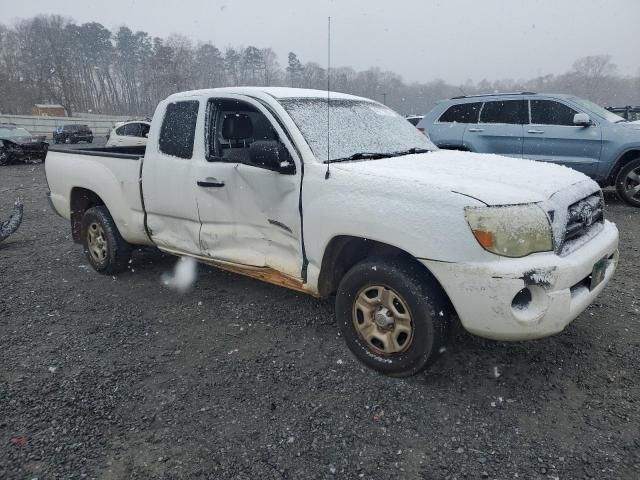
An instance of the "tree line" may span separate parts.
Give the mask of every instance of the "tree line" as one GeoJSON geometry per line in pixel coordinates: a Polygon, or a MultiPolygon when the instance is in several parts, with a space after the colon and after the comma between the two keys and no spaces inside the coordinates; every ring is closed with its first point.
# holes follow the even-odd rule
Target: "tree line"
{"type": "MultiPolygon", "coordinates": [[[[142,31],[133,31],[124,25],[113,32],[97,22],[78,24],[63,17],[52,15],[23,20],[11,26],[0,25],[0,112],[7,114],[29,114],[34,103],[57,103],[63,106],[69,116],[79,112],[127,115],[151,115],[159,101],[174,92],[192,89],[247,85],[284,86],[325,89],[327,84],[327,70],[316,62],[302,62],[294,52],[289,52],[285,65],[281,65],[277,56],[271,48],[245,47],[227,47],[222,50],[209,42],[195,44],[186,36],[174,34],[166,38],[153,37],[142,31]]],[[[588,98],[602,105],[640,105],[640,72],[636,77],[620,76],[609,55],[595,55],[580,58],[563,74],[542,76],[527,80],[468,81],[462,85],[454,85],[441,80],[407,83],[396,73],[375,68],[357,71],[350,67],[332,68],[330,81],[332,90],[363,96],[382,101],[403,114],[423,113],[429,110],[435,101],[457,95],[509,91],[526,91],[571,93],[588,98]]],[[[439,72],[425,71],[425,77],[437,78],[439,72]]]]}

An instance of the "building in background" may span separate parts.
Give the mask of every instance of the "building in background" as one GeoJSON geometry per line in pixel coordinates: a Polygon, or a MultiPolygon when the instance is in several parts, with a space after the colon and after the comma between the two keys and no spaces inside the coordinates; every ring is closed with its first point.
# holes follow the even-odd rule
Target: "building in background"
{"type": "Polygon", "coordinates": [[[37,116],[43,116],[64,117],[66,116],[65,109],[61,105],[55,104],[35,104],[32,108],[32,115],[37,116]]]}

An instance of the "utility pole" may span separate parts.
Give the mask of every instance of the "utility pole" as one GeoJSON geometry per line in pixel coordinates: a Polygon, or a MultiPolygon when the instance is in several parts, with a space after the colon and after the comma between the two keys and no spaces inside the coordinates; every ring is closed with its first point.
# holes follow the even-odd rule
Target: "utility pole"
{"type": "Polygon", "coordinates": [[[383,104],[386,105],[386,99],[387,93],[383,93],[382,96],[383,94],[383,104]]]}

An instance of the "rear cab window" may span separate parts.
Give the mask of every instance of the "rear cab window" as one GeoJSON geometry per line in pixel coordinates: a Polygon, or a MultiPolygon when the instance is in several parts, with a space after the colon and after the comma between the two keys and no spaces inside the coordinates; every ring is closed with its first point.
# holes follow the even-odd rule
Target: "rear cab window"
{"type": "Polygon", "coordinates": [[[160,132],[159,141],[159,148],[162,153],[180,158],[191,159],[193,154],[196,124],[198,115],[199,106],[199,102],[195,100],[179,101],[168,104],[165,113],[160,132]]]}

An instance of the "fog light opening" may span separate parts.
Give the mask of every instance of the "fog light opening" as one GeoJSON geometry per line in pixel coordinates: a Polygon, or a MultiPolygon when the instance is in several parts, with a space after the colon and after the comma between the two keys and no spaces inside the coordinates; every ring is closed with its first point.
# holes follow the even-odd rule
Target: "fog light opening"
{"type": "Polygon", "coordinates": [[[523,288],[515,295],[512,301],[512,308],[515,310],[521,310],[519,311],[525,310],[529,307],[532,301],[532,294],[529,288],[523,288]]]}

